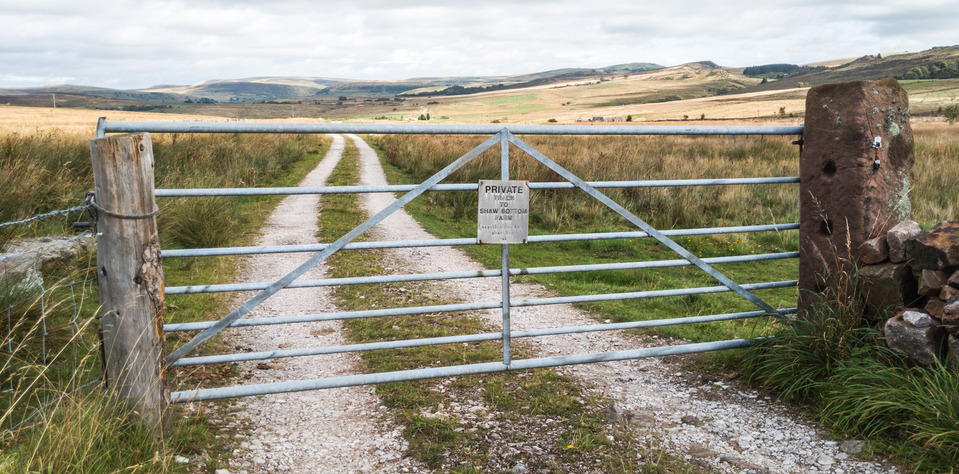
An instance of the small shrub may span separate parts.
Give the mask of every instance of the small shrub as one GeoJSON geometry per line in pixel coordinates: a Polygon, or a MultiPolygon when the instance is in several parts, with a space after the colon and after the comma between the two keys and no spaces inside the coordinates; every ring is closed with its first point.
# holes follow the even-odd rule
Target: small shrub
{"type": "Polygon", "coordinates": [[[954,124],[957,121],[959,121],[959,102],[957,102],[948,107],[943,109],[943,113],[947,120],[950,125],[954,124]]]}

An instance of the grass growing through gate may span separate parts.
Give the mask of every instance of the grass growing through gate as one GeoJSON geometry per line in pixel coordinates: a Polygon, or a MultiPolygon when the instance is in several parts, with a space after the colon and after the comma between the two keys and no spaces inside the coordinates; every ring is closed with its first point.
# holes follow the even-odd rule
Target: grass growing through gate
{"type": "MultiPolygon", "coordinates": [[[[588,180],[620,180],[762,176],[794,176],[798,174],[797,151],[788,138],[708,137],[528,137],[527,142],[578,176],[588,180]]],[[[603,191],[658,229],[707,227],[796,222],[798,218],[798,184],[686,188],[608,189],[603,191]]],[[[511,266],[517,267],[673,259],[680,257],[652,239],[622,239],[616,240],[517,245],[511,246],[511,266]]],[[[531,193],[530,234],[620,231],[637,229],[580,190],[544,190],[531,193]]],[[[563,294],[617,293],[657,289],[713,286],[717,283],[696,267],[595,272],[527,277],[563,294]]],[[[420,182],[479,142],[475,137],[382,136],[377,139],[391,182],[420,182]]],[[[583,304],[581,306],[614,321],[630,321],[755,310],[751,304],[731,293],[583,304]]],[[[476,192],[432,193],[406,206],[429,231],[443,238],[476,236],[476,192]]],[[[796,231],[775,232],[675,238],[678,243],[700,257],[797,251],[796,231]]],[[[677,326],[654,329],[651,333],[699,341],[756,336],[768,330],[768,320],[756,320],[677,326]]],[[[739,283],[791,280],[797,278],[796,260],[778,260],[765,262],[716,265],[719,270],[739,283]]],[[[499,176],[498,147],[488,152],[450,177],[446,182],[474,182],[499,176]]],[[[518,149],[511,148],[511,176],[534,181],[559,181],[563,180],[518,149]]],[[[776,307],[793,307],[797,298],[795,288],[756,291],[757,295],[776,307]]],[[[498,249],[491,246],[464,247],[465,252],[491,268],[499,267],[498,249]]]]}
{"type": "MultiPolygon", "coordinates": [[[[410,454],[437,470],[467,472],[510,470],[520,459],[532,470],[575,471],[598,469],[605,472],[685,472],[692,468],[650,446],[637,446],[619,425],[603,416],[604,399],[584,393],[572,380],[547,369],[523,373],[491,374],[443,380],[394,383],[377,386],[377,391],[394,413],[410,444],[410,454]],[[527,453],[507,454],[510,443],[534,442],[543,451],[533,457],[527,453]],[[483,406],[481,419],[471,419],[464,410],[470,406],[483,406]],[[636,452],[642,453],[648,465],[636,465],[636,452]]],[[[436,314],[432,315],[351,320],[345,323],[352,341],[359,342],[421,338],[490,331],[478,317],[465,314],[436,314]]],[[[433,366],[466,364],[502,360],[499,343],[483,342],[364,353],[363,359],[372,373],[433,366]]],[[[398,284],[345,286],[334,291],[338,306],[344,310],[450,303],[449,298],[435,294],[428,284],[406,283],[398,284]]],[[[320,223],[320,241],[332,242],[366,219],[355,195],[324,195],[320,223]]],[[[329,257],[330,276],[338,277],[383,274],[386,256],[383,251],[345,251],[329,257]]],[[[329,185],[349,185],[358,182],[357,149],[351,141],[329,180],[329,185]]],[[[513,343],[516,356],[524,356],[523,343],[513,343]]]]}
{"type": "MultiPolygon", "coordinates": [[[[71,263],[39,269],[49,291],[42,294],[32,289],[25,290],[17,276],[0,274],[0,329],[4,344],[0,351],[0,431],[16,425],[45,403],[50,405],[15,431],[4,433],[0,439],[0,472],[183,472],[202,464],[211,469],[219,467],[211,425],[204,412],[176,412],[173,436],[161,442],[143,434],[149,432],[122,406],[107,399],[96,385],[80,391],[74,390],[99,376],[100,358],[95,318],[98,302],[92,272],[93,255],[84,255],[71,263]],[[188,464],[174,462],[175,455],[191,459],[188,464]],[[87,284],[58,287],[79,281],[87,284]]],[[[268,135],[232,136],[153,135],[157,187],[242,186],[293,186],[321,159],[330,140],[321,137],[268,135]]],[[[28,133],[12,132],[0,138],[0,222],[23,218],[35,213],[81,204],[84,191],[93,188],[87,137],[58,131],[28,133]]],[[[197,198],[159,200],[158,226],[163,248],[245,244],[251,240],[251,229],[259,228],[279,198],[197,198]]],[[[237,270],[237,259],[168,259],[163,263],[168,285],[229,281],[237,270]]],[[[221,314],[224,298],[214,295],[167,297],[167,321],[209,320],[221,314]]],[[[29,225],[3,228],[0,245],[13,238],[70,233],[72,221],[82,219],[82,213],[29,225]]],[[[232,368],[177,370],[170,375],[171,387],[217,384],[232,368]]],[[[169,335],[171,345],[181,337],[169,335]]]]}

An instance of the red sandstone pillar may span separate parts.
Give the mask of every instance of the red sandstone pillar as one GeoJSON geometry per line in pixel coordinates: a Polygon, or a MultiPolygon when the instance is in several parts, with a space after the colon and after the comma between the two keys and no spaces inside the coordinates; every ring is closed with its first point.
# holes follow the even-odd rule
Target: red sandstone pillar
{"type": "Polygon", "coordinates": [[[893,78],[877,81],[861,81],[823,85],[812,88],[807,94],[803,153],[800,162],[800,308],[816,301],[816,295],[850,275],[862,242],[883,235],[895,224],[911,217],[909,196],[911,168],[915,160],[907,94],[893,78]]]}

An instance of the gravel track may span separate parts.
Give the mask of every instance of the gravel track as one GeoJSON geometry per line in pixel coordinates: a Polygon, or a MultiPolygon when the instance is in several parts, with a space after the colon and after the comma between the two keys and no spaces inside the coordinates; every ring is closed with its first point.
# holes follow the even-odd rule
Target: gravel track
{"type": "MultiPolygon", "coordinates": [[[[568,367],[559,371],[577,377],[586,389],[615,400],[607,413],[616,420],[628,422],[637,438],[656,439],[662,448],[708,470],[719,472],[808,472],[863,473],[898,472],[894,467],[856,460],[842,451],[840,443],[823,439],[816,429],[793,411],[751,390],[685,370],[680,358],[655,358],[568,367]]],[[[235,472],[403,472],[427,470],[403,456],[407,445],[371,388],[351,387],[235,400],[232,424],[249,433],[242,441],[230,470],[235,472]]],[[[361,363],[356,355],[336,355],[244,364],[241,370],[247,384],[289,379],[304,379],[357,373],[361,363]]],[[[312,323],[307,325],[264,327],[244,331],[235,338],[236,343],[251,351],[339,344],[344,342],[340,323],[312,323]]],[[[318,196],[292,196],[283,201],[267,222],[258,246],[315,242],[318,196]]],[[[549,337],[522,341],[540,356],[619,350],[649,346],[630,334],[614,332],[549,337]]],[[[427,272],[479,270],[483,268],[455,248],[389,249],[392,271],[427,272]]],[[[283,290],[255,311],[254,317],[335,310],[327,288],[283,290]]],[[[594,324],[598,321],[569,305],[512,309],[513,330],[594,324]]],[[[436,282],[434,291],[473,301],[500,300],[499,278],[436,282]]],[[[247,264],[248,281],[262,281],[283,276],[310,256],[274,254],[252,257],[247,264]]],[[[432,238],[402,209],[373,229],[377,239],[403,240],[432,238]]],[[[381,185],[387,182],[376,153],[358,137],[348,136],[360,149],[361,185],[381,185]]],[[[300,186],[322,186],[343,152],[344,140],[336,135],[329,153],[300,186]]],[[[391,194],[365,194],[360,202],[367,212],[377,212],[395,199],[391,194]]],[[[517,284],[510,286],[513,298],[548,297],[548,292],[539,285],[517,284]]],[[[501,315],[496,311],[482,314],[492,326],[499,326],[501,315]]],[[[322,278],[325,269],[317,268],[303,278],[322,278]]]]}
{"type": "MultiPolygon", "coordinates": [[[[395,426],[370,387],[343,388],[238,399],[234,401],[235,414],[230,414],[249,436],[241,441],[231,467],[232,472],[397,472],[416,467],[404,454],[406,447],[399,428],[395,426]]],[[[303,357],[242,364],[241,373],[245,384],[330,377],[358,373],[361,369],[359,357],[354,354],[336,354],[317,357],[303,357]]],[[[307,324],[268,326],[239,330],[232,342],[248,350],[259,351],[344,344],[345,340],[340,322],[320,322],[307,324]]],[[[268,219],[256,245],[278,245],[316,243],[319,195],[296,195],[285,198],[268,219]]],[[[248,317],[268,317],[287,314],[302,314],[336,310],[331,300],[329,288],[283,289],[253,311],[248,317]]],[[[246,281],[266,281],[280,278],[300,265],[313,254],[265,254],[252,257],[246,262],[246,281]]],[[[337,134],[328,153],[299,186],[323,186],[344,152],[345,140],[337,134]]],[[[324,278],[326,266],[320,265],[301,277],[311,279],[324,278]]]]}

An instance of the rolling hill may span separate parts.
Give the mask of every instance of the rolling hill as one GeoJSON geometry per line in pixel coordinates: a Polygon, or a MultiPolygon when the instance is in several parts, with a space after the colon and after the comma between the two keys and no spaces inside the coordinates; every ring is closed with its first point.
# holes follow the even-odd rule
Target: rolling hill
{"type": "Polygon", "coordinates": [[[890,77],[901,79],[911,79],[908,74],[913,70],[941,63],[948,65],[959,65],[959,45],[949,47],[939,47],[916,53],[901,53],[861,57],[837,66],[830,67],[826,66],[812,70],[790,75],[781,80],[769,82],[755,86],[752,90],[774,90],[813,86],[822,84],[858,80],[872,80],[890,77]]]}
{"type": "Polygon", "coordinates": [[[825,83],[891,77],[900,78],[909,92],[913,114],[934,114],[954,102],[959,94],[959,78],[951,79],[951,74],[959,74],[959,45],[914,53],[897,53],[830,61],[782,69],[767,65],[745,68],[724,67],[708,60],[668,67],[647,63],[630,63],[598,68],[568,68],[510,76],[420,77],[394,81],[359,80],[318,77],[260,77],[204,81],[193,85],[160,85],[140,90],[123,90],[71,85],[60,85],[26,89],[0,89],[0,104],[40,107],[61,107],[204,115],[240,119],[412,120],[429,115],[433,121],[527,123],[591,121],[598,117],[608,120],[660,121],[726,119],[788,119],[802,114],[807,87],[825,83]],[[774,74],[744,74],[748,71],[769,70],[774,74]]]}
{"type": "Polygon", "coordinates": [[[453,86],[482,88],[501,84],[511,88],[518,88],[576,79],[598,78],[605,75],[620,74],[658,69],[663,67],[649,63],[631,63],[592,69],[562,69],[514,76],[472,77],[426,77],[395,81],[378,81],[308,77],[261,77],[241,79],[210,80],[191,85],[162,85],[139,90],[122,90],[76,85],[54,85],[37,88],[9,89],[0,89],[0,96],[12,97],[36,94],[72,94],[123,100],[134,100],[164,102],[183,102],[188,99],[194,101],[206,98],[219,102],[236,103],[263,100],[322,97],[391,97],[417,91],[442,90],[453,86]]]}

